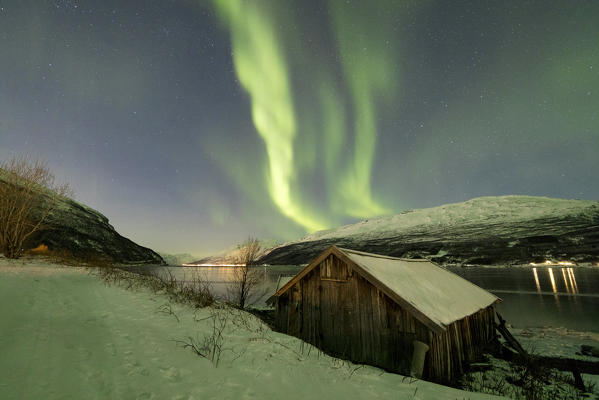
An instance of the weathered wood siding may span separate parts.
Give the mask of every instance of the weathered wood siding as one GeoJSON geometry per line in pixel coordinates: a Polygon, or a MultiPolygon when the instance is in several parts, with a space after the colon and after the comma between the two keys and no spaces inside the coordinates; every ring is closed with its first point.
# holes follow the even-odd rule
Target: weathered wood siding
{"type": "Polygon", "coordinates": [[[357,362],[371,364],[391,371],[405,374],[409,373],[413,350],[413,339],[429,344],[430,348],[425,367],[425,379],[445,382],[460,374],[465,363],[476,355],[480,344],[486,341],[490,333],[487,328],[488,319],[486,310],[453,324],[447,331],[439,335],[433,334],[427,327],[361,276],[354,272],[351,267],[332,254],[277,299],[275,323],[279,331],[298,337],[334,355],[357,362]]]}
{"type": "Polygon", "coordinates": [[[494,338],[494,308],[491,306],[453,323],[442,334],[431,334],[430,348],[427,357],[425,376],[436,382],[445,383],[451,382],[461,375],[467,366],[468,362],[473,361],[481,355],[485,345],[491,342],[494,338]]]}
{"type": "Polygon", "coordinates": [[[429,339],[428,329],[383,293],[359,275],[353,272],[348,265],[331,255],[287,291],[279,297],[276,303],[276,326],[281,331],[298,337],[332,354],[354,361],[375,365],[392,371],[406,373],[409,369],[413,349],[412,341],[416,339],[428,343],[429,339]]]}

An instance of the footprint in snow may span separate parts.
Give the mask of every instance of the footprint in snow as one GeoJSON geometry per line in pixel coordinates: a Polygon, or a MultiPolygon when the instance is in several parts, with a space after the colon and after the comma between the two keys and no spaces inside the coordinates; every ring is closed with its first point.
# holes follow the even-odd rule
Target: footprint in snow
{"type": "Polygon", "coordinates": [[[174,367],[166,368],[161,366],[160,371],[162,376],[169,381],[174,382],[180,381],[180,374],[178,369],[174,367]]]}
{"type": "Polygon", "coordinates": [[[115,346],[113,343],[107,343],[105,346],[106,350],[111,356],[115,356],[117,354],[115,346]]]}

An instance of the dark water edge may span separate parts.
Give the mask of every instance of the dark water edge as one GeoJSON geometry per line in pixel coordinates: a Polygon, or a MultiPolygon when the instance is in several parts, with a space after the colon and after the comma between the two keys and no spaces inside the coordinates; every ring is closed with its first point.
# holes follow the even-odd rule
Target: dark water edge
{"type": "Polygon", "coordinates": [[[579,331],[599,332],[599,267],[542,267],[479,267],[449,268],[455,273],[493,293],[502,299],[497,309],[511,325],[517,328],[542,327],[564,327],[568,329],[579,331]]]}
{"type": "MultiPolygon", "coordinates": [[[[450,267],[449,270],[493,293],[503,300],[498,306],[498,310],[509,323],[516,328],[543,327],[561,327],[578,331],[599,332],[599,267],[496,267],[472,266],[470,267],[450,267]]],[[[157,267],[163,270],[168,268],[178,279],[187,281],[198,275],[212,283],[213,291],[221,297],[225,297],[233,275],[234,267],[218,266],[220,267],[157,267]]],[[[293,276],[304,268],[300,266],[269,266],[258,268],[263,278],[252,299],[256,306],[264,306],[266,299],[274,293],[279,276],[293,276]]]]}

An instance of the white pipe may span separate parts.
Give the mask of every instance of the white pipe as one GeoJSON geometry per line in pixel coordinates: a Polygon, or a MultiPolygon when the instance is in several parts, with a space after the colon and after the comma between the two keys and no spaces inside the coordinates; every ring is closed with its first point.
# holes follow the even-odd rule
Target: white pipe
{"type": "Polygon", "coordinates": [[[414,340],[413,343],[414,348],[410,372],[410,376],[415,378],[420,379],[422,376],[426,354],[429,349],[428,345],[420,341],[414,340]]]}

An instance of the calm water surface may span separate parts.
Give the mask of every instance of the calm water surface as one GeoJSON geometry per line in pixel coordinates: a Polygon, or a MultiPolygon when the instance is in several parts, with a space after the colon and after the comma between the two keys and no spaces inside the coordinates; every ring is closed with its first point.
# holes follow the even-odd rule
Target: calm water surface
{"type": "MultiPolygon", "coordinates": [[[[509,323],[516,327],[564,327],[575,330],[599,332],[599,267],[543,267],[456,267],[449,270],[493,293],[502,299],[497,309],[509,323]]],[[[167,267],[179,279],[187,281],[198,275],[211,282],[214,292],[221,296],[225,296],[234,274],[235,267],[167,267]]],[[[293,276],[303,268],[298,266],[271,266],[259,268],[262,279],[262,283],[251,300],[258,306],[263,306],[267,298],[274,293],[279,276],[293,276]]]]}
{"type": "Polygon", "coordinates": [[[488,267],[449,268],[450,270],[495,294],[503,300],[498,306],[498,310],[514,327],[564,327],[575,330],[599,332],[599,267],[546,267],[514,267],[510,268],[488,267]]]}

